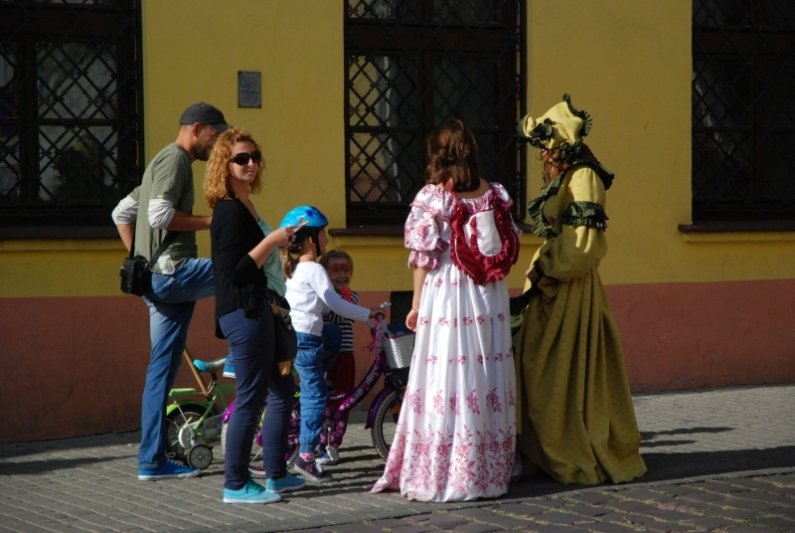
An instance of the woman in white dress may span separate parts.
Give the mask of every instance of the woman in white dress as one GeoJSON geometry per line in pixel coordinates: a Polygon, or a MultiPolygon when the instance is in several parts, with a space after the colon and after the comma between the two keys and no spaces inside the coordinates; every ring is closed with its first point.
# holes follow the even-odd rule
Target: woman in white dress
{"type": "Polygon", "coordinates": [[[417,334],[404,402],[383,476],[377,482],[371,491],[396,490],[411,500],[441,502],[496,497],[506,493],[514,461],[515,439],[515,379],[509,319],[509,293],[504,278],[518,257],[518,231],[510,214],[511,199],[503,186],[479,178],[477,142],[465,123],[454,119],[443,124],[426,140],[427,156],[426,177],[428,184],[417,193],[405,224],[405,246],[410,250],[409,265],[414,271],[414,291],[411,308],[405,324],[417,334]]]}

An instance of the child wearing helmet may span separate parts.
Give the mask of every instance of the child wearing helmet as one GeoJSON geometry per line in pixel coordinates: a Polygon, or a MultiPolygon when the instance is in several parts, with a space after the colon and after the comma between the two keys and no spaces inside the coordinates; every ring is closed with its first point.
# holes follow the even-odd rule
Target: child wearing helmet
{"type": "Polygon", "coordinates": [[[331,311],[344,317],[365,322],[382,308],[369,309],[346,301],[335,289],[325,268],[316,261],[325,252],[328,241],[325,228],[329,222],[324,214],[314,206],[302,205],[291,209],[282,220],[280,227],[292,227],[296,229],[288,246],[281,250],[282,266],[287,279],[285,296],[290,306],[290,317],[297,336],[297,353],[294,366],[299,375],[301,392],[300,396],[301,424],[299,435],[299,454],[294,463],[295,468],[304,478],[317,482],[329,481],[331,477],[315,460],[315,451],[320,441],[327,396],[324,362],[325,340],[323,334],[324,324],[323,315],[331,311]]]}

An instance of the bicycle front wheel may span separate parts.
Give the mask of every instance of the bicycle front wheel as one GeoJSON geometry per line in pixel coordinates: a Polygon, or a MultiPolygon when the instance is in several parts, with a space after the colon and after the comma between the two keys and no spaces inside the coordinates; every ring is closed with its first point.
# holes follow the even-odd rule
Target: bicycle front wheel
{"type": "Polygon", "coordinates": [[[386,460],[393,440],[402,402],[396,391],[391,391],[384,399],[376,411],[371,429],[371,435],[373,443],[375,447],[382,459],[386,460]]]}

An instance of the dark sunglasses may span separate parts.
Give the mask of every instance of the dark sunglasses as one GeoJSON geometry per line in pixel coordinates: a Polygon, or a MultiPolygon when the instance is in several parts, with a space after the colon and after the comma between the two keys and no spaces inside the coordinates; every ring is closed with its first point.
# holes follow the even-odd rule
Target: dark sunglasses
{"type": "Polygon", "coordinates": [[[231,160],[234,163],[243,166],[248,165],[250,160],[257,164],[261,163],[262,157],[260,151],[256,151],[249,153],[239,153],[232,157],[231,160]]]}

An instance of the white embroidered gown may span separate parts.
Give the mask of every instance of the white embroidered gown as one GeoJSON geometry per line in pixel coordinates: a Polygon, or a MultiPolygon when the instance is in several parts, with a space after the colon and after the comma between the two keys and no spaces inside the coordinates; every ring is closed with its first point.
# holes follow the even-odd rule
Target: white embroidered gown
{"type": "MultiPolygon", "coordinates": [[[[437,502],[469,500],[506,494],[514,459],[516,427],[515,416],[515,374],[509,320],[509,293],[504,280],[478,285],[450,261],[450,216],[454,206],[453,194],[428,184],[415,197],[405,225],[405,246],[410,249],[409,265],[429,268],[422,292],[415,343],[408,384],[394,438],[383,475],[371,491],[396,490],[409,499],[437,502]]],[[[472,214],[490,208],[489,195],[496,194],[509,207],[512,201],[503,186],[493,183],[493,188],[479,198],[461,200],[472,214]]]]}

